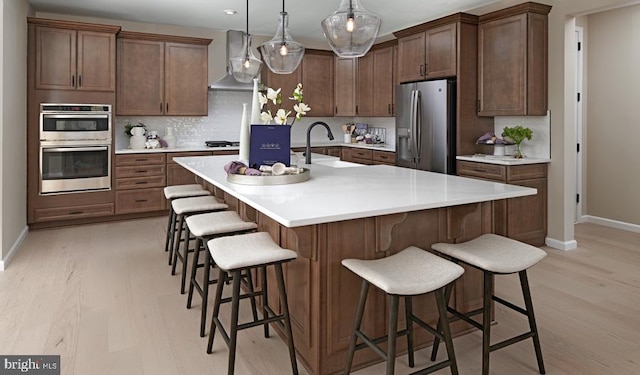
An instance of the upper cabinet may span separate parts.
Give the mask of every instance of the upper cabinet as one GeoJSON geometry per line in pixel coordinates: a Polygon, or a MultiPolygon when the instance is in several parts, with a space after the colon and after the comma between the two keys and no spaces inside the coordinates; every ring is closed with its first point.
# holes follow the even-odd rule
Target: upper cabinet
{"type": "Polygon", "coordinates": [[[358,59],[357,70],[356,115],[370,117],[388,117],[393,116],[394,110],[394,93],[395,77],[394,73],[396,41],[390,41],[373,46],[372,48],[365,56],[358,59]]]}
{"type": "Polygon", "coordinates": [[[207,39],[129,32],[118,33],[117,83],[117,115],[137,115],[206,116],[208,112],[207,92],[208,78],[208,46],[212,40],[207,39]]]}
{"type": "MultiPolygon", "coordinates": [[[[334,110],[334,74],[333,53],[329,51],[306,49],[302,62],[294,72],[290,74],[277,74],[272,72],[265,66],[263,66],[262,74],[265,85],[276,90],[280,87],[284,102],[283,107],[287,110],[292,110],[292,103],[289,105],[285,102],[292,94],[298,83],[302,83],[303,87],[303,102],[308,105],[311,109],[306,116],[321,117],[329,117],[333,116],[334,110]]],[[[265,108],[273,113],[278,107],[269,102],[265,108]]]]}
{"type": "Polygon", "coordinates": [[[401,83],[439,78],[452,77],[456,75],[457,43],[456,23],[440,25],[434,25],[421,32],[405,36],[401,36],[403,32],[395,33],[398,38],[398,81],[401,83]]]}
{"type": "Polygon", "coordinates": [[[343,58],[335,57],[335,75],[334,86],[335,92],[334,96],[335,104],[334,116],[345,116],[349,117],[357,115],[356,110],[357,103],[356,98],[357,87],[356,86],[358,59],[352,58],[343,58]]]}
{"type": "Polygon", "coordinates": [[[481,16],[479,20],[478,39],[478,116],[489,116],[547,115],[547,101],[548,27],[547,16],[552,6],[534,3],[526,3],[481,16]]]}
{"type": "Polygon", "coordinates": [[[101,25],[35,18],[28,18],[29,26],[35,36],[35,89],[71,90],[94,91],[116,91],[116,33],[120,30],[120,26],[101,25]]]}

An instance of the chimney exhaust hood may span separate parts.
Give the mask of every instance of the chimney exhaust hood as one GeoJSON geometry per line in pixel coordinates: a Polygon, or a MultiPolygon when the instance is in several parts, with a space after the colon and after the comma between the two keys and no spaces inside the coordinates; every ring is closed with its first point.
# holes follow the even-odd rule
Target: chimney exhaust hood
{"type": "Polygon", "coordinates": [[[243,83],[239,82],[233,77],[229,59],[230,57],[239,55],[242,51],[244,32],[233,30],[227,30],[226,53],[226,75],[212,84],[209,88],[210,90],[225,91],[253,91],[253,83],[243,83]]]}

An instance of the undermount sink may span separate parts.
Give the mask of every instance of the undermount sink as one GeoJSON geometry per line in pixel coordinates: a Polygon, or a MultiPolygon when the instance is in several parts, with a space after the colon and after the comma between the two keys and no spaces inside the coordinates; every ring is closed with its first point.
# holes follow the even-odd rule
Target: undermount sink
{"type": "Polygon", "coordinates": [[[330,160],[325,159],[323,160],[313,160],[311,166],[315,164],[325,166],[336,168],[337,168],[360,167],[364,165],[361,164],[344,161],[338,159],[330,160]]]}

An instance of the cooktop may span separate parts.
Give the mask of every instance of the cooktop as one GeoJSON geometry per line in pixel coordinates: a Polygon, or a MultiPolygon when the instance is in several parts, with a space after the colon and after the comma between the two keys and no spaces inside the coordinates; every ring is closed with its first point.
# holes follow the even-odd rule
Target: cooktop
{"type": "Polygon", "coordinates": [[[230,147],[239,146],[239,142],[223,141],[205,141],[206,146],[209,147],[230,147]]]}

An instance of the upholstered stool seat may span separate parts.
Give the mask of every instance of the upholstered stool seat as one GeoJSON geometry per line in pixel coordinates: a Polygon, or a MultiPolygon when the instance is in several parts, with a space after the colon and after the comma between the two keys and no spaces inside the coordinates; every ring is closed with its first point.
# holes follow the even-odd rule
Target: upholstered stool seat
{"type": "MultiPolygon", "coordinates": [[[[210,280],[210,268],[216,264],[211,261],[211,257],[207,248],[207,241],[211,239],[219,237],[243,234],[255,231],[258,228],[256,223],[245,221],[234,211],[219,211],[188,216],[185,220],[189,231],[196,239],[194,251],[194,258],[192,263],[190,279],[187,302],[187,308],[191,308],[194,289],[202,298],[202,306],[201,317],[200,336],[204,338],[207,310],[209,285],[218,282],[219,278],[210,280]],[[200,284],[197,279],[197,269],[204,266],[203,280],[200,284]],[[200,265],[199,260],[201,249],[204,248],[205,252],[204,263],[200,265]]],[[[246,275],[249,290],[253,289],[252,281],[250,275],[246,275]]],[[[251,299],[254,316],[256,316],[255,298],[251,299]]]]}
{"type": "Polygon", "coordinates": [[[268,323],[279,323],[285,334],[285,339],[289,349],[289,353],[293,374],[298,374],[297,364],[283,274],[282,264],[296,259],[297,255],[294,251],[282,248],[274,242],[269,234],[264,232],[217,238],[208,241],[208,247],[212,258],[220,271],[207,349],[208,354],[212,352],[216,328],[219,329],[229,349],[228,374],[234,374],[237,339],[237,331],[263,325],[265,337],[269,336],[268,323]],[[248,295],[240,296],[240,280],[242,271],[250,274],[252,269],[259,269],[262,277],[261,290],[257,292],[250,291],[249,296],[261,296],[263,319],[254,318],[253,322],[238,324],[239,300],[248,295]],[[268,306],[268,291],[266,271],[266,266],[274,266],[279,297],[281,314],[277,314],[268,306]],[[219,320],[220,304],[231,302],[231,318],[229,334],[219,320]],[[222,298],[224,285],[231,275],[233,282],[233,292],[230,298],[222,298]]]}
{"type": "Polygon", "coordinates": [[[444,341],[447,347],[448,359],[423,369],[418,373],[427,374],[449,366],[453,375],[458,373],[450,330],[447,320],[445,295],[451,294],[446,292],[464,272],[463,267],[414,246],[411,246],[389,257],[372,260],[346,259],[342,261],[342,265],[362,278],[362,286],[353,330],[347,355],[345,374],[350,372],[355,350],[370,347],[387,362],[386,375],[393,375],[395,367],[396,337],[407,335],[409,366],[414,368],[413,339],[413,323],[417,324],[444,341]],[[372,339],[360,330],[369,284],[372,284],[382,290],[390,297],[388,336],[372,339]],[[438,309],[442,322],[437,329],[432,327],[413,314],[411,297],[428,293],[435,292],[438,309]],[[400,295],[405,298],[406,329],[398,332],[397,326],[399,299],[400,295]],[[387,340],[387,353],[383,352],[377,344],[387,340]],[[357,344],[358,338],[362,340],[362,344],[357,344]]]}
{"type": "MultiPolygon", "coordinates": [[[[489,353],[529,338],[532,339],[540,373],[544,374],[545,370],[527,275],[526,271],[545,257],[547,252],[533,246],[508,238],[493,234],[485,234],[477,238],[463,243],[454,244],[448,243],[438,243],[431,245],[433,249],[454,260],[471,266],[483,272],[484,291],[482,308],[474,311],[463,313],[456,310],[452,307],[448,307],[448,311],[454,315],[453,320],[460,319],[483,331],[482,366],[482,375],[489,375],[489,353]],[[493,301],[497,302],[528,317],[530,331],[492,345],[490,340],[491,330],[491,319],[493,315],[493,301]],[[524,299],[525,309],[494,295],[494,275],[518,273],[524,299]],[[482,313],[483,318],[482,323],[475,321],[471,317],[482,313]]],[[[436,356],[439,343],[436,338],[432,351],[432,359],[436,356]]]]}
{"type": "Polygon", "coordinates": [[[182,261],[181,286],[180,293],[185,294],[185,287],[188,258],[189,253],[194,251],[189,247],[190,235],[188,227],[185,224],[185,220],[188,216],[202,213],[226,210],[229,205],[219,202],[215,197],[207,195],[208,196],[201,196],[175,199],[171,201],[172,209],[176,216],[177,224],[176,238],[173,239],[174,246],[169,253],[169,257],[173,259],[171,260],[172,267],[171,274],[175,275],[178,260],[182,261]],[[180,243],[184,244],[182,254],[180,251],[180,243]]]}
{"type": "MultiPolygon", "coordinates": [[[[186,184],[184,185],[173,185],[165,187],[163,190],[165,198],[171,202],[175,199],[210,195],[209,191],[205,189],[199,184],[186,184]]],[[[174,240],[176,229],[176,215],[173,210],[173,208],[170,204],[169,209],[170,209],[166,233],[165,252],[174,249],[174,240]]],[[[170,255],[169,260],[169,264],[171,264],[172,258],[170,255]]]]}

